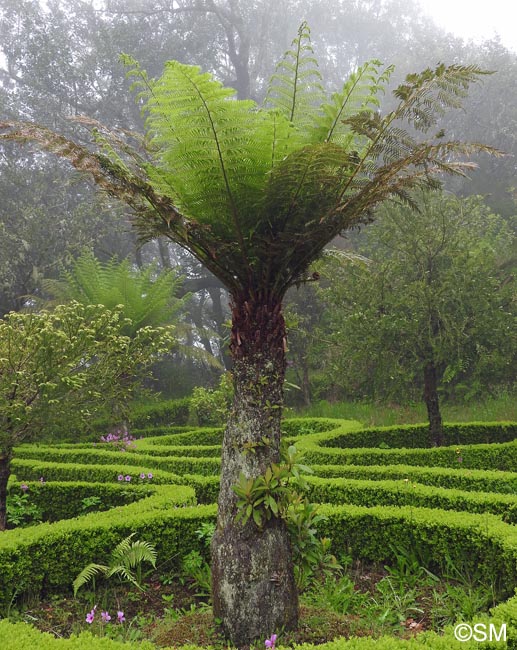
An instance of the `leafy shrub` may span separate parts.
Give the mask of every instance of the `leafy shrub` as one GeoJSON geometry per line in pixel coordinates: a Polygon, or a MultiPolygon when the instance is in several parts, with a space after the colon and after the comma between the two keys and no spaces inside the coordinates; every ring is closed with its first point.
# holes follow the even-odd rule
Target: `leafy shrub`
{"type": "Polygon", "coordinates": [[[194,388],[192,396],[190,399],[190,420],[194,422],[199,426],[214,425],[222,425],[226,421],[233,398],[233,388],[231,374],[227,372],[221,376],[218,387],[214,389],[199,387],[194,388]]]}
{"type": "Polygon", "coordinates": [[[25,526],[42,521],[42,510],[37,504],[33,502],[31,498],[27,492],[28,486],[23,483],[21,487],[22,492],[17,492],[10,491],[7,498],[7,523],[9,528],[25,526]]]}

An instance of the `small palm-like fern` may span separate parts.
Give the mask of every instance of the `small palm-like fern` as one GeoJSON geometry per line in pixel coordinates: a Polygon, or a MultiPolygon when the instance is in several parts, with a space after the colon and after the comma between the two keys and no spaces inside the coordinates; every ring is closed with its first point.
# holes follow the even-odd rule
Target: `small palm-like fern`
{"type": "Polygon", "coordinates": [[[96,575],[101,574],[107,579],[115,575],[124,581],[128,581],[139,589],[143,590],[141,583],[141,566],[143,562],[149,562],[154,568],[156,565],[156,551],[153,545],[145,541],[130,541],[136,533],[132,533],[118,544],[112,552],[109,565],[105,565],[94,563],[89,564],[81,571],[73,582],[74,597],[80,588],[95,578],[96,575]]]}
{"type": "Polygon", "coordinates": [[[67,302],[73,300],[85,304],[101,304],[110,309],[123,305],[122,315],[131,321],[124,330],[126,334],[133,336],[138,329],[147,326],[159,326],[178,319],[179,313],[184,306],[186,300],[173,297],[179,285],[180,278],[171,271],[167,271],[157,274],[154,266],[150,266],[143,270],[134,270],[128,260],[118,261],[115,257],[104,264],[90,252],[86,251],[74,261],[71,268],[63,271],[59,280],[47,279],[42,281],[43,292],[50,296],[52,302],[67,302]]]}

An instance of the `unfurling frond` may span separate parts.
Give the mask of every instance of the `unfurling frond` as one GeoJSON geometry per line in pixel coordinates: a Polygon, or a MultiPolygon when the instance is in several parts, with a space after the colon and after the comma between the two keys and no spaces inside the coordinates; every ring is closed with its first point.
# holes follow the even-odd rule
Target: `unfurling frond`
{"type": "Polygon", "coordinates": [[[291,44],[291,49],[287,50],[277,66],[275,72],[270,80],[265,102],[266,107],[279,110],[300,132],[313,127],[321,104],[325,97],[317,62],[310,40],[310,29],[304,21],[298,31],[298,35],[291,44]]]}

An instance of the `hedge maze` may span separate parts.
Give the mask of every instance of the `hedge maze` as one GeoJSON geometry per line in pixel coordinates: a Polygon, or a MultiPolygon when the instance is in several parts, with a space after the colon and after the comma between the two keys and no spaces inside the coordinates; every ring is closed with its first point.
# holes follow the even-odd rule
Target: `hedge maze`
{"type": "MultiPolygon", "coordinates": [[[[482,648],[502,647],[517,648],[517,475],[517,423],[480,423],[445,425],[446,447],[430,448],[425,425],[365,429],[351,421],[323,419],[292,419],[284,422],[284,437],[305,453],[304,460],[315,472],[308,479],[310,498],[327,518],[320,524],[321,533],[331,538],[333,551],[344,550],[357,558],[390,563],[394,546],[416,549],[439,573],[446,559],[477,570],[498,583],[508,599],[478,620],[507,626],[507,642],[484,642],[482,648]]],[[[27,483],[32,498],[42,509],[45,523],[0,534],[0,606],[4,614],[20,596],[54,590],[69,594],[74,578],[86,564],[106,555],[117,542],[131,533],[154,544],[160,557],[178,559],[194,549],[207,553],[195,532],[203,522],[215,520],[222,430],[213,428],[165,427],[138,431],[140,438],[128,446],[102,442],[47,446],[26,445],[18,448],[12,465],[14,484],[27,483]],[[80,506],[84,497],[98,496],[100,511],[82,515],[80,506]]],[[[16,650],[151,648],[147,643],[126,644],[85,634],[69,639],[56,639],[25,624],[0,620],[0,647],[16,650]]],[[[381,650],[421,648],[476,648],[479,643],[456,641],[451,627],[442,636],[428,631],[408,640],[396,638],[337,640],[319,647],[331,650],[350,650],[377,647],[381,650]]]]}

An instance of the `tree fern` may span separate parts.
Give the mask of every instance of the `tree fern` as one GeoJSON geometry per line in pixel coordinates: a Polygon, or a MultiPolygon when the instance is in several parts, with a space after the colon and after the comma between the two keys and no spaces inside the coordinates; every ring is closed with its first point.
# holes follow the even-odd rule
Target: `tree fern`
{"type": "Polygon", "coordinates": [[[376,61],[361,66],[332,98],[319,107],[312,104],[320,92],[308,29],[304,24],[272,80],[266,109],[260,109],[251,101],[235,101],[234,93],[194,67],[171,62],[160,79],[152,81],[130,58],[126,62],[133,66],[130,73],[137,79],[148,115],[146,144],[152,164],[120,142],[122,135],[104,130],[91,123],[102,151],[96,154],[44,128],[25,124],[4,124],[4,138],[37,140],[44,148],[69,159],[76,168],[90,173],[101,187],[130,205],[135,210],[135,224],[143,240],[163,234],[188,249],[236,295],[254,277],[289,277],[297,283],[311,255],[319,254],[327,241],[348,227],[371,218],[375,205],[392,194],[409,202],[411,186],[437,186],[436,173],[459,173],[469,166],[452,162],[452,155],[490,149],[477,144],[469,148],[437,137],[425,144],[406,125],[426,132],[446,108],[458,105],[468,86],[484,72],[473,66],[443,66],[407,77],[394,93],[400,104],[383,118],[376,110],[376,95],[386,83],[392,68],[381,69],[376,61]],[[325,167],[322,145],[327,143],[329,160],[325,167]],[[288,247],[288,255],[279,254],[279,242],[288,247]],[[305,146],[317,147],[312,154],[305,146]],[[301,124],[310,117],[311,126],[301,124]],[[297,122],[298,106],[302,122],[297,122]]]}
{"type": "Polygon", "coordinates": [[[119,261],[115,258],[105,263],[100,262],[91,252],[85,252],[74,261],[70,269],[63,270],[59,280],[47,279],[42,281],[43,292],[50,297],[52,302],[66,302],[73,300],[85,304],[101,304],[110,309],[123,305],[122,315],[132,321],[126,328],[126,334],[133,335],[140,327],[162,325],[179,319],[181,310],[185,308],[185,302],[188,296],[181,299],[173,297],[179,286],[180,278],[171,271],[163,271],[158,274],[152,265],[142,270],[133,270],[128,260],[119,261]]]}

